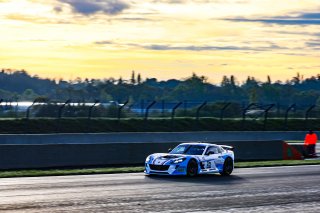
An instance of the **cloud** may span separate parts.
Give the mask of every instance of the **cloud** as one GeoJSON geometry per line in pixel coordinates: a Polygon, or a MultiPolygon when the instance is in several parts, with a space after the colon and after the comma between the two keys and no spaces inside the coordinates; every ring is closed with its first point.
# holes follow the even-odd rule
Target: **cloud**
{"type": "Polygon", "coordinates": [[[95,44],[100,45],[113,44],[113,42],[111,41],[96,41],[95,44]]]}
{"type": "Polygon", "coordinates": [[[317,48],[317,50],[320,46],[320,39],[318,40],[311,40],[305,43],[306,46],[313,48],[317,48]]]}
{"type": "Polygon", "coordinates": [[[120,13],[124,10],[130,7],[129,6],[128,4],[120,0],[59,0],[60,2],[68,4],[71,6],[74,12],[79,13],[85,15],[90,15],[95,14],[100,12],[109,15],[116,15],[120,13]]]}
{"type": "Polygon", "coordinates": [[[185,0],[155,0],[151,2],[156,3],[161,3],[176,4],[180,4],[188,2],[185,0]]]}
{"type": "Polygon", "coordinates": [[[310,19],[320,19],[320,13],[305,13],[300,16],[301,18],[310,19]]]}
{"type": "Polygon", "coordinates": [[[4,16],[8,19],[18,21],[28,22],[38,24],[70,24],[71,22],[64,20],[59,20],[51,19],[44,17],[40,16],[36,16],[21,14],[10,14],[6,16],[4,16]]]}
{"type": "Polygon", "coordinates": [[[154,19],[146,18],[137,17],[134,17],[130,18],[116,18],[112,20],[128,21],[154,21],[154,19]]]}
{"type": "Polygon", "coordinates": [[[58,13],[62,12],[63,11],[62,7],[57,6],[53,8],[54,11],[58,13]]]}
{"type": "Polygon", "coordinates": [[[188,46],[180,46],[162,45],[155,44],[151,45],[145,45],[141,46],[142,48],[152,50],[177,50],[196,51],[202,51],[221,50],[230,50],[249,51],[266,51],[270,49],[285,49],[276,45],[272,45],[264,47],[260,47],[240,46],[209,46],[211,45],[196,46],[192,45],[188,46]]]}
{"type": "Polygon", "coordinates": [[[195,3],[230,3],[241,4],[248,3],[248,0],[154,0],[150,1],[153,3],[157,3],[174,4],[178,4],[195,3]]]}
{"type": "Polygon", "coordinates": [[[145,45],[140,47],[143,47],[144,49],[155,50],[184,50],[195,51],[199,51],[218,50],[240,50],[238,49],[245,50],[252,50],[251,48],[247,47],[228,46],[196,46],[192,45],[188,46],[177,46],[165,45],[154,44],[150,45],[145,45]]]}
{"type": "Polygon", "coordinates": [[[273,50],[277,49],[281,49],[283,50],[288,48],[278,46],[273,44],[266,46],[251,47],[251,46],[223,46],[203,45],[195,46],[197,45],[179,45],[159,44],[155,44],[145,45],[130,43],[124,44],[120,44],[109,41],[97,41],[93,44],[100,45],[117,45],[142,48],[147,50],[164,51],[174,50],[191,51],[205,51],[224,50],[228,50],[249,51],[267,51],[271,49],[273,50]]]}
{"type": "Polygon", "coordinates": [[[288,25],[320,25],[320,13],[303,13],[297,16],[280,16],[265,18],[251,19],[239,17],[240,18],[229,18],[223,20],[238,22],[258,22],[268,24],[288,25]]]}

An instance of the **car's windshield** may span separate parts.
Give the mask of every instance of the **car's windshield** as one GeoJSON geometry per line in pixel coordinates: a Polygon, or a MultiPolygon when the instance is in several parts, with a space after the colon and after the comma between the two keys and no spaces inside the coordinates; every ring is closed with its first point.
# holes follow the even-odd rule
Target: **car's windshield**
{"type": "Polygon", "coordinates": [[[178,154],[195,155],[202,155],[205,149],[205,146],[201,145],[193,145],[183,144],[185,145],[180,145],[173,149],[170,153],[171,154],[178,154]]]}

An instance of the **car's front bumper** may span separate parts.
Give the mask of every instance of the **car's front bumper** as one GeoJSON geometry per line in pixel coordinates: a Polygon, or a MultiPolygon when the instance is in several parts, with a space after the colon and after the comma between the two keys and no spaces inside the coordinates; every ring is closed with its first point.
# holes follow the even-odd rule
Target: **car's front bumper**
{"type": "Polygon", "coordinates": [[[152,175],[152,174],[161,175],[186,175],[186,167],[182,165],[177,164],[167,165],[155,165],[146,163],[145,166],[145,174],[152,175]]]}

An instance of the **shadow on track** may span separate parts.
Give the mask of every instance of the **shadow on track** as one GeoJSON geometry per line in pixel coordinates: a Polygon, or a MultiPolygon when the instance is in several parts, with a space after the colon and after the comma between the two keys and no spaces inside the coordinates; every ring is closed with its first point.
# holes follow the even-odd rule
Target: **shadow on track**
{"type": "Polygon", "coordinates": [[[202,184],[206,184],[211,183],[216,185],[235,184],[245,181],[245,178],[235,175],[226,176],[222,176],[217,174],[210,174],[206,175],[200,175],[195,177],[179,176],[164,176],[158,175],[160,176],[154,175],[147,175],[145,176],[145,180],[150,181],[159,181],[164,182],[162,181],[173,182],[186,182],[202,184]]]}

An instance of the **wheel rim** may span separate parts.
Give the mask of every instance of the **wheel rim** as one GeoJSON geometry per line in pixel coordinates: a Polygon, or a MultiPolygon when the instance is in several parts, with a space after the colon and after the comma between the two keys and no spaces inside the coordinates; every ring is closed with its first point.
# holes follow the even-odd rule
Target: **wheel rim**
{"type": "Polygon", "coordinates": [[[233,164],[232,160],[228,158],[228,159],[225,166],[225,173],[230,174],[231,174],[231,173],[233,170],[233,164]]]}
{"type": "Polygon", "coordinates": [[[195,162],[190,162],[190,164],[188,168],[188,174],[191,176],[195,176],[197,172],[197,166],[195,162]]]}

